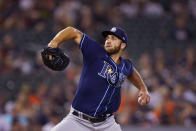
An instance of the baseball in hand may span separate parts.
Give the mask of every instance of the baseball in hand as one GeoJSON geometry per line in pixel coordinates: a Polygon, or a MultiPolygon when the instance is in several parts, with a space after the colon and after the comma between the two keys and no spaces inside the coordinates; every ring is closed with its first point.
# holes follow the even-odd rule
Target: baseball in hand
{"type": "Polygon", "coordinates": [[[143,97],[140,97],[142,96],[138,97],[138,102],[141,106],[142,105],[146,104],[145,100],[141,98],[143,97]]]}

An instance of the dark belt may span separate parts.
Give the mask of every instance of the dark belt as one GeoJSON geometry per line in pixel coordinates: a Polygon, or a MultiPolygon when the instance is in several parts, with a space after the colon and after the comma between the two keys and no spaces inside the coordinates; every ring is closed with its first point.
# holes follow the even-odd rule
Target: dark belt
{"type": "Polygon", "coordinates": [[[87,114],[80,113],[77,111],[75,110],[71,113],[76,116],[84,119],[89,121],[93,123],[103,122],[104,121],[108,118],[114,114],[110,114],[103,116],[94,117],[86,115],[87,114]]]}

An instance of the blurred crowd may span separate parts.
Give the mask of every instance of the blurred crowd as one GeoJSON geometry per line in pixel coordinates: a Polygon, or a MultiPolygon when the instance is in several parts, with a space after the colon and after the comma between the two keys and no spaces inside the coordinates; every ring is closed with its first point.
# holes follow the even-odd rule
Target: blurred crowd
{"type": "MultiPolygon", "coordinates": [[[[0,97],[0,131],[40,131],[38,130],[47,131],[65,117],[69,111],[80,77],[82,61],[82,56],[77,46],[69,42],[63,46],[67,53],[71,58],[71,62],[69,66],[65,71],[59,72],[52,71],[43,66],[40,55],[40,45],[35,43],[38,41],[43,45],[50,41],[57,32],[68,26],[74,26],[100,42],[104,41],[99,32],[103,29],[113,26],[118,26],[125,27],[126,32],[132,30],[125,25],[138,17],[152,19],[156,18],[169,19],[166,25],[161,25],[162,28],[158,28],[157,38],[161,39],[165,44],[169,38],[178,42],[183,42],[183,49],[178,47],[178,45],[172,46],[171,52],[162,48],[154,48],[149,46],[147,51],[142,45],[129,46],[124,56],[132,60],[135,66],[139,71],[148,87],[151,95],[151,103],[145,106],[139,106],[137,102],[137,96],[138,90],[131,84],[126,81],[122,88],[122,99],[120,108],[116,113],[116,119],[122,126],[133,125],[151,126],[168,125],[180,125],[190,127],[196,125],[196,49],[194,38],[196,34],[196,30],[191,26],[196,18],[196,0],[190,0],[97,0],[97,1],[83,0],[0,0],[0,97]],[[133,54],[129,51],[142,50],[143,52],[132,59],[133,54]],[[45,37],[44,33],[49,33],[50,35],[45,37]],[[172,29],[166,26],[172,25],[172,29]],[[153,49],[150,53],[148,49],[153,49]]],[[[132,35],[128,34],[130,43],[132,35]]],[[[159,43],[157,43],[156,47],[159,47],[159,43]]]]}

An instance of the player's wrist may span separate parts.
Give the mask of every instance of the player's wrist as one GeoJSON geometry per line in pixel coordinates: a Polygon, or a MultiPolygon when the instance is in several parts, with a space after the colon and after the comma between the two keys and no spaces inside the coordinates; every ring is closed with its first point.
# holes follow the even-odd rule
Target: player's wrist
{"type": "Polygon", "coordinates": [[[47,47],[56,48],[58,47],[58,43],[52,40],[48,45],[49,46],[47,47]]]}
{"type": "Polygon", "coordinates": [[[147,92],[148,94],[148,91],[146,87],[140,88],[140,91],[143,92],[147,92]]]}

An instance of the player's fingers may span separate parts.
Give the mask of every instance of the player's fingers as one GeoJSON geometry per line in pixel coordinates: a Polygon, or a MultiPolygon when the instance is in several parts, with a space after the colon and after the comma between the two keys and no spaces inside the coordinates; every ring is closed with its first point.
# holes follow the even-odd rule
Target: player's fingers
{"type": "Polygon", "coordinates": [[[146,104],[146,100],[144,100],[146,99],[142,100],[141,105],[145,105],[146,104]]]}
{"type": "Polygon", "coordinates": [[[148,93],[140,92],[138,95],[138,102],[140,105],[144,105],[149,103],[150,99],[150,97],[148,93]]]}
{"type": "Polygon", "coordinates": [[[148,99],[145,95],[145,97],[141,98],[141,105],[147,104],[148,103],[148,99]]]}
{"type": "Polygon", "coordinates": [[[138,99],[138,103],[141,105],[143,105],[143,101],[142,103],[143,100],[140,96],[138,99]]]}
{"type": "Polygon", "coordinates": [[[142,99],[138,99],[138,103],[141,103],[142,99]]]}
{"type": "Polygon", "coordinates": [[[150,96],[148,96],[147,99],[147,103],[151,102],[150,101],[150,96]]]}
{"type": "Polygon", "coordinates": [[[147,95],[144,100],[144,103],[147,104],[149,103],[150,99],[149,95],[148,97],[147,95]]]}
{"type": "Polygon", "coordinates": [[[47,58],[50,60],[52,60],[52,55],[46,54],[47,58]]]}
{"type": "Polygon", "coordinates": [[[149,97],[149,94],[145,94],[147,93],[143,94],[143,96],[144,98],[149,99],[150,95],[149,97]]]}
{"type": "Polygon", "coordinates": [[[143,92],[139,92],[138,97],[143,96],[143,92]]]}
{"type": "Polygon", "coordinates": [[[147,104],[147,99],[146,97],[143,101],[144,104],[147,104]]]}
{"type": "Polygon", "coordinates": [[[146,104],[146,98],[144,97],[139,97],[138,102],[139,104],[143,106],[144,105],[146,104]]]}
{"type": "Polygon", "coordinates": [[[52,55],[49,55],[49,59],[52,60],[52,55]]]}
{"type": "Polygon", "coordinates": [[[144,93],[140,96],[144,99],[147,99],[147,95],[144,93]]]}

